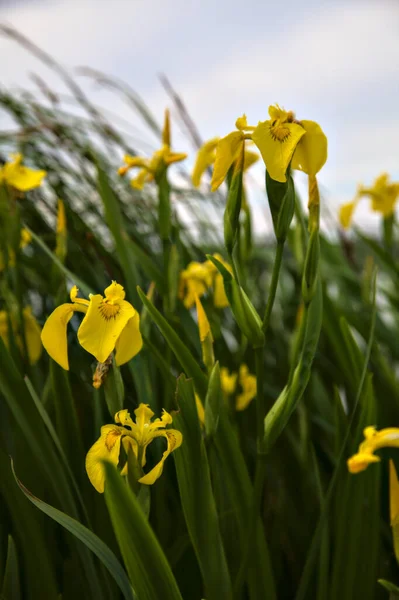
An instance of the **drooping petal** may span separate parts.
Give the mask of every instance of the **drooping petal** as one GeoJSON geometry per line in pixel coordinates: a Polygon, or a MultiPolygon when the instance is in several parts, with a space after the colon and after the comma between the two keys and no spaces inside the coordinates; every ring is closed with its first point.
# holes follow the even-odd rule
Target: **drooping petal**
{"type": "Polygon", "coordinates": [[[348,459],[347,462],[348,470],[352,473],[357,473],[366,469],[369,464],[380,461],[379,457],[374,455],[374,452],[379,449],[385,447],[399,447],[399,428],[387,428],[377,431],[375,427],[369,426],[364,429],[365,440],[360,445],[357,453],[348,459]]]}
{"type": "Polygon", "coordinates": [[[113,350],[120,335],[127,323],[135,314],[135,310],[131,304],[126,301],[121,301],[118,305],[108,304],[100,294],[91,296],[89,306],[86,314],[78,330],[78,338],[79,342],[85,350],[91,354],[100,362],[105,362],[113,350]]]}
{"type": "Polygon", "coordinates": [[[212,165],[215,161],[216,153],[216,148],[219,140],[218,136],[210,140],[204,144],[199,150],[197,154],[196,160],[192,174],[192,182],[195,187],[199,187],[202,176],[208,167],[212,165]]]}
{"type": "Polygon", "coordinates": [[[171,429],[169,430],[159,431],[155,433],[153,437],[159,437],[161,436],[167,438],[167,448],[163,454],[161,459],[157,465],[148,473],[146,475],[139,479],[139,482],[146,485],[151,485],[161,476],[163,469],[164,463],[167,457],[176,449],[182,444],[183,437],[180,431],[171,429]]]}
{"type": "Polygon", "coordinates": [[[124,432],[122,428],[114,425],[106,425],[101,428],[101,436],[90,449],[87,454],[85,464],[87,473],[90,481],[96,490],[100,493],[104,493],[105,475],[104,468],[102,462],[106,460],[117,466],[119,461],[121,439],[124,432]]]}
{"type": "Polygon", "coordinates": [[[301,123],[306,133],[301,139],[296,148],[292,159],[291,166],[293,169],[300,170],[311,176],[315,176],[320,171],[327,159],[327,138],[319,125],[315,122],[307,120],[302,120],[301,123]]]}
{"type": "Polygon", "coordinates": [[[297,124],[288,122],[282,124],[279,129],[273,127],[272,121],[267,121],[263,122],[259,122],[252,135],[252,139],[260,151],[267,170],[271,178],[282,183],[286,181],[286,172],[292,158],[294,152],[300,140],[305,134],[304,128],[297,124]]]}
{"type": "Polygon", "coordinates": [[[148,173],[147,169],[144,168],[140,170],[140,171],[136,177],[132,179],[130,183],[132,187],[139,190],[143,189],[145,183],[151,179],[152,177],[150,173],[148,173]]]}
{"type": "Polygon", "coordinates": [[[205,311],[199,298],[196,294],[195,298],[198,322],[198,326],[200,337],[200,342],[204,342],[208,336],[211,341],[213,341],[213,338],[211,330],[209,321],[205,311]]]}
{"type": "Polygon", "coordinates": [[[211,182],[211,190],[215,192],[225,179],[229,170],[235,159],[239,151],[240,145],[244,143],[243,133],[240,131],[234,131],[218,141],[216,151],[216,155],[213,174],[211,182]]]}
{"type": "Polygon", "coordinates": [[[143,345],[143,342],[140,330],[140,317],[138,312],[136,311],[135,315],[129,320],[120,335],[115,345],[116,352],[115,357],[116,364],[119,366],[126,363],[134,357],[141,349],[143,345]]]}
{"type": "Polygon", "coordinates": [[[38,361],[40,357],[42,352],[41,333],[41,328],[32,313],[31,307],[25,307],[23,311],[24,324],[26,344],[27,346],[28,356],[30,364],[34,364],[38,361]]]}
{"type": "Polygon", "coordinates": [[[56,308],[47,319],[41,333],[41,339],[44,347],[48,353],[60,366],[66,370],[69,370],[69,366],[67,346],[67,325],[73,314],[75,305],[67,303],[56,308]]]}

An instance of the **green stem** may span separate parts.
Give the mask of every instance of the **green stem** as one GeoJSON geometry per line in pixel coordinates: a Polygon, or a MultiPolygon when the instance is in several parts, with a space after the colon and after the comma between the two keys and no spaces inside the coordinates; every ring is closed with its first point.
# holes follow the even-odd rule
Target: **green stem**
{"type": "Polygon", "coordinates": [[[253,492],[249,515],[248,532],[243,546],[244,548],[241,562],[234,586],[234,598],[238,600],[242,597],[241,593],[245,580],[251,556],[251,550],[255,549],[256,545],[253,541],[256,535],[257,524],[260,518],[260,513],[266,470],[266,456],[262,449],[262,444],[264,436],[264,421],[266,413],[266,407],[264,402],[263,387],[264,376],[263,359],[263,355],[264,347],[255,350],[255,354],[257,385],[256,407],[257,419],[257,451],[253,492]]]}
{"type": "Polygon", "coordinates": [[[272,277],[267,303],[264,316],[262,329],[265,335],[267,331],[269,326],[270,320],[275,298],[278,282],[282,259],[285,241],[278,241],[277,244],[276,251],[273,268],[272,277]]]}

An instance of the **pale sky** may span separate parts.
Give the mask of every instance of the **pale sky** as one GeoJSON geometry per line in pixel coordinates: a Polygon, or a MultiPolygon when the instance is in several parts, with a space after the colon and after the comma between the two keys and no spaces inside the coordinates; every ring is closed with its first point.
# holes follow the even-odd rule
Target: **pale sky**
{"type": "MultiPolygon", "coordinates": [[[[339,203],[352,199],[358,182],[369,184],[383,170],[399,180],[399,0],[292,1],[270,2],[263,0],[120,0],[0,0],[0,22],[12,25],[70,69],[83,65],[94,67],[124,79],[140,94],[161,122],[164,109],[170,102],[159,81],[159,73],[165,73],[183,100],[204,139],[233,131],[236,118],[245,112],[251,125],[268,118],[267,107],[275,102],[295,112],[297,117],[318,121],[329,140],[329,159],[318,178],[332,211],[336,213],[339,203]]],[[[32,70],[54,85],[57,79],[43,65],[9,40],[0,38],[0,83],[8,88],[22,86],[34,89],[28,75],[32,70]]],[[[81,83],[94,102],[130,121],[137,128],[143,151],[156,144],[139,118],[113,94],[99,89],[82,79],[81,83]]],[[[373,227],[380,219],[370,214],[366,199],[357,214],[356,223],[373,227]]],[[[193,151],[182,135],[175,131],[174,144],[176,150],[193,151]]],[[[260,165],[253,169],[253,180],[263,186],[263,173],[260,165]]],[[[255,203],[263,202],[254,191],[255,203]]],[[[64,89],[57,82],[56,89],[64,89]]]]}

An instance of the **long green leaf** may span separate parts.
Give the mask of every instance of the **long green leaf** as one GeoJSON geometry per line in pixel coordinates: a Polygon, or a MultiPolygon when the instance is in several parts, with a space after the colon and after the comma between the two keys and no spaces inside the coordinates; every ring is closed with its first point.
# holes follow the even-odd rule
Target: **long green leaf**
{"type": "Polygon", "coordinates": [[[182,600],[177,584],[163,551],[136,498],[129,488],[124,483],[114,466],[107,462],[104,462],[106,477],[105,498],[119,546],[131,581],[139,600],[154,600],[160,598],[164,600],[182,600]]]}
{"type": "Polygon", "coordinates": [[[219,528],[218,517],[212,490],[209,467],[201,432],[200,427],[192,382],[181,376],[178,381],[177,396],[180,410],[174,417],[174,423],[179,431],[183,433],[183,444],[179,451],[174,454],[181,499],[188,530],[198,559],[205,587],[205,595],[208,600],[230,600],[232,596],[231,582],[219,528]]]}
{"type": "Polygon", "coordinates": [[[21,490],[30,501],[45,514],[58,523],[70,532],[97,556],[107,569],[116,582],[126,600],[133,600],[134,598],[131,586],[125,572],[114,554],[105,543],[92,532],[76,520],[64,513],[46,503],[35,496],[28,490],[18,478],[12,465],[12,469],[15,480],[21,490]]]}

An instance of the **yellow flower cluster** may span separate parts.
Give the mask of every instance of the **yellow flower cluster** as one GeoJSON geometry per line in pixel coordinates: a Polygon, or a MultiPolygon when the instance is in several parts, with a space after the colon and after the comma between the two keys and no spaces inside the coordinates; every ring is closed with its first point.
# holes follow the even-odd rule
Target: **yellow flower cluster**
{"type": "MultiPolygon", "coordinates": [[[[180,274],[178,297],[183,301],[186,308],[190,309],[195,303],[196,296],[201,297],[211,288],[213,289],[213,297],[215,308],[224,308],[228,306],[228,301],[224,289],[223,278],[215,266],[212,261],[208,260],[203,263],[192,261],[180,274]]],[[[231,266],[217,253],[213,255],[229,272],[232,272],[231,266]]]]}
{"type": "Polygon", "coordinates": [[[371,210],[381,213],[384,217],[388,217],[393,214],[396,203],[399,197],[399,183],[391,182],[388,173],[383,173],[376,178],[372,186],[369,188],[359,185],[354,199],[350,202],[343,204],[340,209],[339,218],[341,224],[344,229],[348,229],[352,222],[354,212],[358,204],[362,197],[367,197],[371,199],[371,210]]]}

